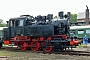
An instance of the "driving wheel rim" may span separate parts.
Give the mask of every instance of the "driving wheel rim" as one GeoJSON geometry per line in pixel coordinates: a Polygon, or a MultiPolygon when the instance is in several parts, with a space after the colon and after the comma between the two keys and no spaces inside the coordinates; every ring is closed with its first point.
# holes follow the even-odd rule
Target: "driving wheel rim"
{"type": "Polygon", "coordinates": [[[40,48],[40,43],[36,42],[31,42],[31,50],[35,52],[40,48]]]}
{"type": "Polygon", "coordinates": [[[52,49],[52,44],[50,42],[50,44],[47,49],[46,47],[42,49],[46,52],[51,52],[53,48],[52,49]]]}
{"type": "Polygon", "coordinates": [[[26,42],[21,42],[20,45],[20,49],[22,50],[26,50],[26,42]]]}

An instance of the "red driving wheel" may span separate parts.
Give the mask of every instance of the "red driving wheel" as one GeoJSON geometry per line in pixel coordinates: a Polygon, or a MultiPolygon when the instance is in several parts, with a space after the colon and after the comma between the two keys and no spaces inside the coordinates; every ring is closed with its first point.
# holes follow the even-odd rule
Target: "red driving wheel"
{"type": "Polygon", "coordinates": [[[40,48],[40,43],[36,42],[31,42],[31,50],[35,52],[40,48]]]}
{"type": "Polygon", "coordinates": [[[43,48],[44,51],[47,52],[51,52],[53,48],[52,49],[52,44],[50,43],[48,47],[43,48]]]}
{"type": "Polygon", "coordinates": [[[27,45],[26,42],[20,42],[20,49],[22,50],[26,50],[27,46],[26,48],[27,45]]]}

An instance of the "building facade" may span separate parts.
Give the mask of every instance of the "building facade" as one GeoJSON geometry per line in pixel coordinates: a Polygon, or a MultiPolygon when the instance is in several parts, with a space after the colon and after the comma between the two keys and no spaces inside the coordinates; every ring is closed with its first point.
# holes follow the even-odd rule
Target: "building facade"
{"type": "Polygon", "coordinates": [[[77,23],[80,25],[89,25],[90,23],[90,13],[88,7],[87,8],[85,12],[82,12],[78,13],[77,18],[77,23]]]}

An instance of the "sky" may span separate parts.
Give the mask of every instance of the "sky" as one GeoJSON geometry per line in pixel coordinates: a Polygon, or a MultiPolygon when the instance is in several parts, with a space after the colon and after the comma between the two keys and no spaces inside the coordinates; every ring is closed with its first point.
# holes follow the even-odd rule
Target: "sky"
{"type": "Polygon", "coordinates": [[[21,15],[25,15],[26,14],[35,16],[39,15],[43,15],[52,14],[55,16],[56,14],[58,17],[58,12],[63,11],[65,12],[63,13],[71,12],[73,14],[78,14],[80,12],[85,12],[86,6],[87,5],[89,9],[90,7],[90,0],[0,0],[0,19],[4,20],[4,22],[8,21],[10,18],[19,17],[21,15]]]}

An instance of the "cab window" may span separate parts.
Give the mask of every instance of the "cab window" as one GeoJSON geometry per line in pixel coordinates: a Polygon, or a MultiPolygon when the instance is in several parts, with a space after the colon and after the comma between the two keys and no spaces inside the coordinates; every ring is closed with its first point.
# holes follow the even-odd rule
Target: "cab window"
{"type": "Polygon", "coordinates": [[[23,26],[23,21],[25,20],[19,20],[19,26],[23,26]]]}
{"type": "Polygon", "coordinates": [[[25,25],[23,24],[24,22],[23,18],[22,20],[15,20],[15,24],[17,28],[18,27],[25,25]]]}
{"type": "Polygon", "coordinates": [[[14,27],[14,20],[11,20],[10,23],[10,27],[14,27]]]}

